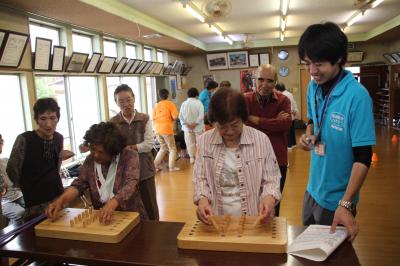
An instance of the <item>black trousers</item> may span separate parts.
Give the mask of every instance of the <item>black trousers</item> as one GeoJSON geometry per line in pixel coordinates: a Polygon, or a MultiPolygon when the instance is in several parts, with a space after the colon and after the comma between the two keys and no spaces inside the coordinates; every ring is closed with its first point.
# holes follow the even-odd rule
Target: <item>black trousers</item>
{"type": "MultiPolygon", "coordinates": [[[[283,191],[286,179],[287,170],[287,166],[279,166],[281,175],[280,186],[280,192],[282,193],[283,191]]],[[[275,207],[275,216],[279,216],[280,206],[280,201],[275,207]]]]}
{"type": "Polygon", "coordinates": [[[150,220],[154,220],[158,221],[159,219],[159,211],[157,201],[156,192],[155,179],[153,176],[152,178],[146,179],[142,181],[140,181],[139,185],[139,189],[143,204],[150,220]]]}
{"type": "Polygon", "coordinates": [[[295,132],[294,121],[293,119],[292,124],[288,133],[288,146],[289,148],[296,145],[296,139],[295,132]]]}

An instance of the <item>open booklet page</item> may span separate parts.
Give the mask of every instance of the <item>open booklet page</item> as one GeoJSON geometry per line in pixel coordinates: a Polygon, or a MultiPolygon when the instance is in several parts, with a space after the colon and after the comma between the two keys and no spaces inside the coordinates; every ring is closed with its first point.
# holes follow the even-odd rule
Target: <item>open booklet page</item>
{"type": "Polygon", "coordinates": [[[330,232],[330,226],[320,225],[310,225],[307,229],[294,240],[287,250],[289,254],[298,256],[306,258],[315,261],[323,261],[344,241],[347,237],[348,233],[344,227],[336,227],[336,232],[332,234],[330,232]]]}

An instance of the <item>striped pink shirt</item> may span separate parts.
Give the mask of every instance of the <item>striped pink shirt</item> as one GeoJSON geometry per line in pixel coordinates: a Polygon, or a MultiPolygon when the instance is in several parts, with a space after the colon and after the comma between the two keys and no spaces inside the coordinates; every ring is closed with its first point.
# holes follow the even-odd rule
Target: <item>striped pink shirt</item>
{"type": "MultiPolygon", "coordinates": [[[[278,202],[281,198],[280,187],[280,170],[271,144],[267,135],[253,128],[244,125],[239,145],[236,154],[237,159],[236,163],[239,181],[242,213],[248,215],[258,215],[260,202],[266,195],[272,195],[278,202]]],[[[223,211],[220,182],[222,168],[224,164],[224,160],[226,148],[220,135],[217,129],[212,129],[201,135],[198,140],[198,147],[192,180],[194,189],[194,201],[195,205],[201,197],[209,198],[215,215],[223,215],[223,211]]]]}

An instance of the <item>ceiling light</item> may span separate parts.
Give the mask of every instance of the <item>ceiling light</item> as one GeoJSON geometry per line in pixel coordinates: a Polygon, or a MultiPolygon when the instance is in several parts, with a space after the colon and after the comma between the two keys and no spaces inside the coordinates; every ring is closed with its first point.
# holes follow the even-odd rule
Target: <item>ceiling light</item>
{"type": "Polygon", "coordinates": [[[348,22],[346,23],[348,27],[352,25],[360,19],[361,19],[361,18],[364,14],[367,11],[361,12],[363,11],[358,11],[354,13],[352,17],[348,20],[348,22]]]}
{"type": "Polygon", "coordinates": [[[228,42],[231,46],[233,43],[232,39],[228,36],[224,36],[225,41],[228,42]]]}
{"type": "Polygon", "coordinates": [[[280,27],[281,31],[285,31],[286,25],[286,21],[285,17],[281,17],[280,20],[280,27]]]}
{"type": "Polygon", "coordinates": [[[212,24],[210,24],[210,26],[211,30],[221,36],[223,35],[222,31],[218,28],[216,28],[218,27],[212,24]]]}
{"type": "Polygon", "coordinates": [[[184,5],[184,8],[193,16],[203,23],[205,22],[205,19],[203,15],[201,14],[196,10],[189,5],[189,3],[188,3],[184,5]]]}
{"type": "Polygon", "coordinates": [[[281,4],[280,8],[283,16],[287,16],[286,15],[288,11],[289,5],[290,0],[281,0],[281,4]]]}
{"type": "Polygon", "coordinates": [[[280,38],[281,42],[283,42],[285,37],[284,34],[285,33],[281,31],[280,34],[280,38]]]}
{"type": "Polygon", "coordinates": [[[371,8],[374,8],[381,4],[384,0],[376,0],[371,4],[371,8]]]}

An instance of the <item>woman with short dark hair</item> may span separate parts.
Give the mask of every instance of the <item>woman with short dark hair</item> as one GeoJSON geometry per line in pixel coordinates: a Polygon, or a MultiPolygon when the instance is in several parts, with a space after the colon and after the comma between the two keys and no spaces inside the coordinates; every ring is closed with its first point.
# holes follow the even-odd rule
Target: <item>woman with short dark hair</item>
{"type": "Polygon", "coordinates": [[[79,176],[63,194],[50,205],[46,211],[47,216],[51,219],[55,218],[57,213],[62,207],[62,206],[71,202],[88,189],[90,193],[93,205],[95,209],[101,209],[99,217],[101,223],[107,224],[111,222],[113,212],[116,210],[127,211],[135,211],[140,213],[142,219],[147,219],[147,214],[145,210],[138,190],[139,176],[139,161],[137,152],[124,148],[126,145],[126,137],[122,134],[117,125],[111,122],[104,122],[91,126],[84,136],[85,144],[90,148],[90,154],[86,159],[80,170],[79,176]]]}
{"type": "Polygon", "coordinates": [[[202,222],[210,224],[209,216],[215,215],[249,215],[253,216],[260,215],[266,219],[274,216],[274,207],[281,197],[279,186],[280,182],[280,171],[269,138],[263,133],[244,124],[248,117],[245,100],[242,94],[232,89],[220,89],[212,96],[208,116],[209,120],[214,124],[215,128],[204,133],[198,139],[198,150],[193,174],[194,196],[194,203],[198,205],[197,215],[202,222]]]}

